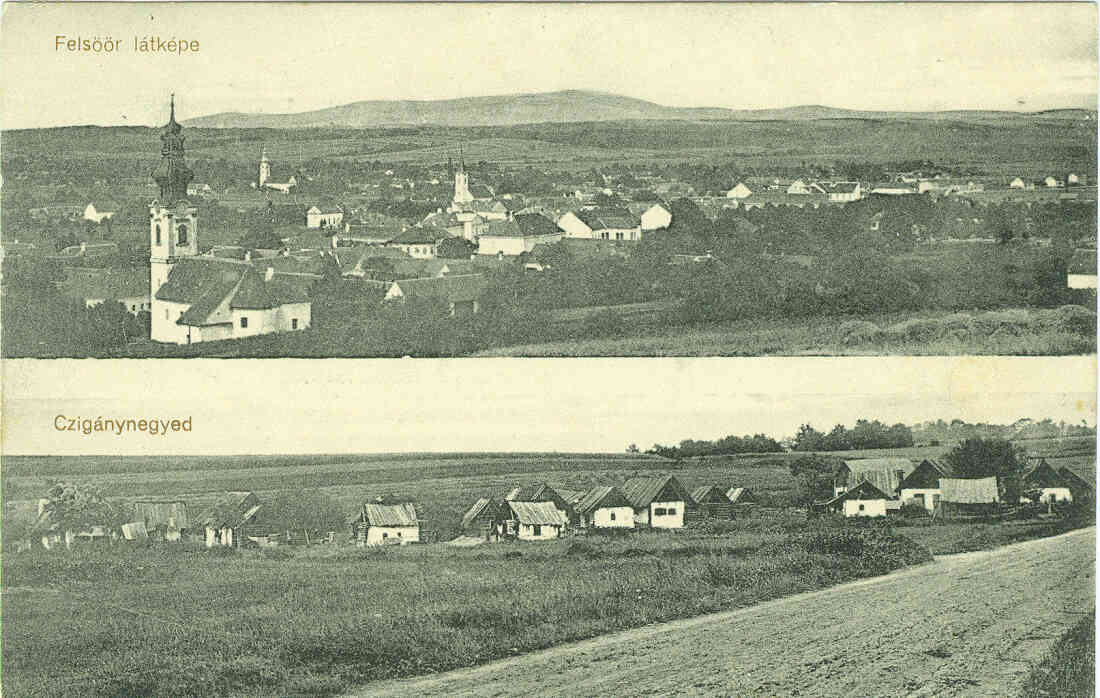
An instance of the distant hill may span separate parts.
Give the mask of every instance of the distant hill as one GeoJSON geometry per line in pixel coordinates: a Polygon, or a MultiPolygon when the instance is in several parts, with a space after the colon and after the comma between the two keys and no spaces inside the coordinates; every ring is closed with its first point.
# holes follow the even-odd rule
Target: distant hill
{"type": "Polygon", "coordinates": [[[187,126],[211,128],[272,128],[414,126],[500,126],[546,122],[567,123],[633,120],[706,120],[783,121],[833,119],[908,119],[987,120],[1025,118],[1095,120],[1097,112],[1080,109],[1063,109],[1032,113],[1003,111],[888,112],[859,111],[812,105],[775,109],[739,110],[720,108],[685,108],[665,106],[643,100],[606,93],[580,90],[480,97],[430,101],[363,101],[312,111],[287,114],[256,114],[228,112],[193,118],[184,122],[187,126]]]}

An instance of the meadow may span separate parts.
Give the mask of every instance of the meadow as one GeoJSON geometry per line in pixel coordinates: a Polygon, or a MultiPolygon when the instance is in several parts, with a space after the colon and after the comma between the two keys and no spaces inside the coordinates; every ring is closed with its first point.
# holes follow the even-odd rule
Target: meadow
{"type": "Polygon", "coordinates": [[[852,317],[758,318],[685,327],[643,322],[621,330],[621,335],[591,338],[578,331],[580,338],[491,348],[476,352],[474,356],[493,357],[692,356],[921,355],[1006,355],[1039,356],[1092,354],[1096,352],[1095,315],[1075,305],[1066,309],[1015,309],[971,313],[931,311],[852,317]]]}
{"type": "Polygon", "coordinates": [[[309,549],[249,551],[195,549],[185,545],[4,556],[4,600],[3,689],[18,696],[189,696],[332,695],[366,682],[468,666],[626,628],[748,605],[932,560],[930,554],[908,540],[877,530],[811,529],[799,516],[784,516],[765,523],[751,519],[728,524],[720,531],[641,533],[620,538],[582,537],[538,544],[505,544],[463,549],[440,545],[376,549],[318,546],[309,549]]]}

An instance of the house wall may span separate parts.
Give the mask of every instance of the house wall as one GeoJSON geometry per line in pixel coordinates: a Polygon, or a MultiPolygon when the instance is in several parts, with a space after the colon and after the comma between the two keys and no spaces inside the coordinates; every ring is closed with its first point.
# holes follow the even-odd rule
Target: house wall
{"type": "Polygon", "coordinates": [[[634,513],[632,508],[628,506],[623,507],[615,507],[599,508],[594,511],[592,515],[592,525],[596,527],[607,528],[634,528],[634,513]]]}
{"type": "Polygon", "coordinates": [[[151,319],[151,338],[155,341],[178,344],[186,344],[188,340],[188,327],[176,324],[179,317],[189,308],[191,304],[158,300],[154,298],[152,302],[151,319]]]}
{"type": "Polygon", "coordinates": [[[231,313],[233,333],[233,338],[239,338],[275,332],[278,328],[278,308],[272,309],[232,309],[231,313]],[[247,327],[242,327],[241,318],[247,318],[247,327]]]}
{"type": "MultiPolygon", "coordinates": [[[[1073,498],[1072,494],[1068,488],[1062,487],[1049,487],[1045,488],[1041,488],[1041,493],[1040,502],[1045,503],[1052,500],[1056,502],[1072,502],[1073,498]]],[[[1023,498],[1022,501],[1030,501],[1023,498]]]]}
{"type": "Polygon", "coordinates": [[[366,545],[381,545],[393,539],[399,539],[402,544],[415,542],[419,542],[419,528],[415,526],[399,527],[390,527],[372,526],[367,529],[366,545]]]}
{"type": "Polygon", "coordinates": [[[653,206],[644,212],[641,216],[641,230],[654,230],[668,227],[671,222],[671,214],[661,206],[653,206]]]}
{"type": "Polygon", "coordinates": [[[875,517],[886,516],[886,499],[865,500],[851,499],[844,501],[844,515],[847,517],[856,517],[860,516],[875,517]],[[862,505],[863,509],[859,509],[862,505]]]}
{"type": "Polygon", "coordinates": [[[564,231],[564,237],[572,238],[593,239],[593,230],[590,228],[573,213],[570,212],[565,214],[557,221],[557,225],[564,231]]]}
{"type": "Polygon", "coordinates": [[[526,524],[519,523],[517,537],[521,540],[546,540],[560,537],[560,526],[546,525],[541,525],[539,534],[535,535],[535,526],[526,524]]]}
{"type": "Polygon", "coordinates": [[[526,239],[521,237],[509,237],[481,236],[478,240],[478,254],[485,255],[491,255],[502,254],[506,256],[517,256],[527,251],[526,239]]]}
{"type": "MultiPolygon", "coordinates": [[[[136,316],[141,312],[151,309],[151,304],[149,296],[134,296],[132,297],[116,298],[110,300],[119,302],[123,304],[128,312],[136,316]]],[[[108,301],[106,298],[84,298],[85,307],[90,308],[100,305],[108,301]]]]}
{"type": "Polygon", "coordinates": [[[325,214],[317,213],[307,213],[307,228],[321,228],[322,224],[326,227],[330,227],[338,225],[343,221],[343,213],[338,212],[325,214]]]}
{"type": "Polygon", "coordinates": [[[916,495],[924,495],[924,507],[929,511],[934,511],[935,507],[935,501],[939,499],[942,495],[942,491],[938,488],[908,488],[902,489],[899,497],[903,504],[909,501],[914,500],[916,495]]]}
{"type": "Polygon", "coordinates": [[[233,337],[232,325],[226,324],[213,325],[201,327],[191,327],[191,341],[192,343],[230,339],[233,337]]]}
{"type": "Polygon", "coordinates": [[[681,528],[684,526],[685,502],[681,501],[672,501],[668,502],[652,502],[649,508],[649,521],[651,526],[655,528],[681,528]],[[658,514],[658,510],[675,510],[674,514],[665,513],[663,514],[658,514]]]}

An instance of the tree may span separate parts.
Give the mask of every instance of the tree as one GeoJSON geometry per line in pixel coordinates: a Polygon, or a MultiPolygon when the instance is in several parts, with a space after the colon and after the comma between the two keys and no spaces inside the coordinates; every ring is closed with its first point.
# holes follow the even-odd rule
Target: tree
{"type": "Polygon", "coordinates": [[[115,527],[125,522],[127,512],[124,508],[107,500],[99,488],[65,482],[52,482],[47,490],[43,511],[56,526],[58,531],[62,533],[85,531],[95,526],[115,527]]]}
{"type": "Polygon", "coordinates": [[[1014,502],[1019,500],[1020,482],[1023,471],[1024,456],[1010,441],[996,438],[967,438],[943,457],[954,469],[957,476],[964,478],[979,478],[995,476],[998,480],[998,488],[1003,502],[1014,502]]]}
{"type": "Polygon", "coordinates": [[[839,461],[835,458],[812,455],[807,455],[797,459],[790,464],[790,472],[795,481],[795,502],[810,508],[813,503],[828,499],[832,496],[832,485],[834,475],[839,465],[839,461]]]}
{"type": "Polygon", "coordinates": [[[629,454],[636,454],[640,453],[640,448],[634,443],[632,443],[627,447],[626,452],[629,454]]]}
{"type": "Polygon", "coordinates": [[[463,238],[457,237],[450,237],[441,241],[437,247],[437,256],[446,259],[469,259],[472,254],[476,253],[477,247],[475,244],[463,238]]]}

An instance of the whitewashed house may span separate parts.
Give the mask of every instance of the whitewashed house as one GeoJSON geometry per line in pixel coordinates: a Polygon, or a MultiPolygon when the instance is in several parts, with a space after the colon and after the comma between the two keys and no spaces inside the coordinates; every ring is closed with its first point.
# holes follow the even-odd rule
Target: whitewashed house
{"type": "Polygon", "coordinates": [[[1027,188],[1027,186],[1023,179],[1019,177],[1016,177],[1010,182],[1009,187],[1013,189],[1023,189],[1027,188]]]}
{"type": "Polygon", "coordinates": [[[1046,176],[1043,181],[1044,185],[1048,188],[1061,188],[1065,186],[1065,183],[1059,180],[1052,176],[1046,176]]]}
{"type": "Polygon", "coordinates": [[[94,202],[88,203],[83,212],[83,219],[97,223],[101,223],[105,220],[112,218],[118,208],[114,205],[109,206],[101,204],[102,210],[98,210],[94,202]]]}
{"type": "Polygon", "coordinates": [[[642,231],[641,221],[625,208],[583,208],[582,209],[565,213],[558,219],[557,224],[567,238],[625,241],[636,241],[641,239],[642,231]]]}
{"type": "Polygon", "coordinates": [[[334,205],[313,205],[308,208],[306,212],[306,226],[313,229],[338,227],[342,224],[344,217],[344,212],[341,207],[334,205]]]}
{"type": "Polygon", "coordinates": [[[942,490],[940,484],[941,478],[953,476],[953,469],[945,462],[929,459],[925,459],[915,468],[903,478],[899,486],[899,498],[903,504],[915,504],[923,507],[930,512],[934,511],[942,498],[942,490]]]}
{"type": "Polygon", "coordinates": [[[824,188],[816,182],[812,182],[808,183],[801,179],[797,179],[787,187],[786,192],[789,195],[805,196],[806,195],[822,195],[826,194],[824,188]]]}
{"type": "Polygon", "coordinates": [[[693,503],[690,494],[674,476],[669,475],[661,477],[638,477],[629,479],[622,487],[622,491],[633,507],[635,525],[656,528],[680,528],[684,526],[686,510],[693,503]]]}
{"type": "Polygon", "coordinates": [[[561,241],[562,231],[555,223],[541,214],[516,214],[512,219],[490,221],[485,229],[478,238],[478,254],[490,256],[516,256],[533,251],[537,244],[551,244],[561,241]]]}
{"type": "Polygon", "coordinates": [[[613,487],[597,486],[585,492],[581,498],[574,506],[580,527],[607,528],[634,528],[634,510],[631,503],[619,489],[613,487]]]}
{"type": "Polygon", "coordinates": [[[431,259],[435,257],[438,243],[442,240],[450,236],[447,231],[440,228],[415,226],[404,231],[389,242],[387,246],[399,249],[415,259],[431,259]]]}
{"type": "Polygon", "coordinates": [[[364,503],[348,521],[353,538],[358,546],[393,545],[405,545],[420,542],[420,525],[414,505],[410,503],[391,504],[377,503],[364,503]]]}
{"type": "Polygon", "coordinates": [[[568,518],[553,502],[547,501],[532,502],[528,501],[509,501],[504,502],[506,509],[504,523],[504,536],[524,540],[535,541],[559,538],[568,523],[568,518]]]}
{"type": "Polygon", "coordinates": [[[482,274],[458,274],[459,275],[423,278],[405,279],[392,282],[384,295],[384,300],[388,302],[402,302],[412,299],[433,299],[445,305],[450,316],[465,317],[476,314],[481,311],[481,301],[488,282],[482,274]]]}
{"type": "Polygon", "coordinates": [[[1031,495],[1041,502],[1073,502],[1073,496],[1069,482],[1049,465],[1043,457],[1036,466],[1024,475],[1021,484],[1022,495],[1021,502],[1032,501],[1031,495]]]}
{"type": "Polygon", "coordinates": [[[861,481],[856,485],[837,496],[826,505],[830,510],[842,512],[845,517],[885,517],[890,509],[896,509],[899,502],[868,481],[861,481]],[[889,506],[892,500],[896,506],[889,506]]]}
{"type": "Polygon", "coordinates": [[[1080,179],[1078,175],[1071,172],[1067,177],[1067,185],[1076,185],[1080,184],[1080,179]]]}
{"type": "Polygon", "coordinates": [[[627,205],[632,214],[639,216],[642,232],[647,232],[667,228],[671,224],[672,218],[672,214],[666,207],[659,203],[640,203],[627,205]]]}
{"type": "Polygon", "coordinates": [[[895,497],[904,478],[915,469],[911,459],[897,457],[846,459],[838,469],[834,477],[834,496],[841,494],[862,481],[869,481],[885,493],[895,497]]]}
{"type": "Polygon", "coordinates": [[[240,547],[246,538],[245,527],[256,520],[256,518],[263,505],[254,492],[228,492],[210,509],[199,519],[204,531],[206,547],[240,547]]]}
{"type": "Polygon", "coordinates": [[[835,182],[826,187],[829,202],[841,203],[857,201],[861,198],[862,194],[861,186],[859,182],[835,182]]]}
{"type": "Polygon", "coordinates": [[[747,198],[753,194],[753,191],[743,182],[739,182],[726,193],[726,197],[732,199],[743,199],[747,198]]]}

